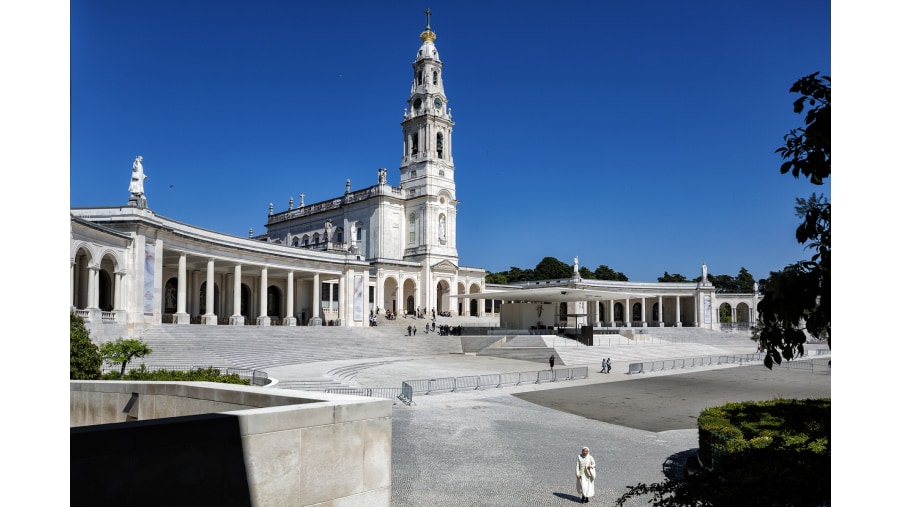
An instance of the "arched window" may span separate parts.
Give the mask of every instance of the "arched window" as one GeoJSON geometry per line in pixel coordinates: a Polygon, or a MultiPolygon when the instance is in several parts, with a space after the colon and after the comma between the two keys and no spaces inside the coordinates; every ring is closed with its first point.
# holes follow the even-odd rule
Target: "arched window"
{"type": "Polygon", "coordinates": [[[445,176],[444,170],[442,169],[440,170],[439,171],[439,176],[445,176]]]}
{"type": "Polygon", "coordinates": [[[318,245],[320,242],[320,237],[318,233],[315,233],[313,237],[313,241],[314,245],[318,245]]]}
{"type": "Polygon", "coordinates": [[[432,83],[435,85],[439,84],[438,83],[438,73],[437,71],[433,71],[432,79],[432,83]]]}
{"type": "Polygon", "coordinates": [[[642,308],[641,307],[641,303],[637,303],[633,305],[632,321],[639,322],[641,321],[641,313],[642,308]]]}
{"type": "Polygon", "coordinates": [[[436,145],[438,158],[442,159],[443,157],[443,134],[438,132],[436,140],[436,145]]]}
{"type": "Polygon", "coordinates": [[[335,232],[335,237],[333,241],[338,244],[342,244],[343,242],[343,229],[338,228],[335,232]]]}
{"type": "Polygon", "coordinates": [[[292,246],[296,247],[300,246],[300,240],[298,237],[294,237],[292,241],[292,246]]]}
{"type": "Polygon", "coordinates": [[[310,239],[308,235],[304,235],[303,237],[302,244],[304,246],[309,246],[309,239],[310,239]]]}
{"type": "Polygon", "coordinates": [[[415,227],[416,229],[416,216],[414,212],[409,215],[409,244],[415,244],[416,242],[415,227]]]}
{"type": "Polygon", "coordinates": [[[419,149],[418,142],[418,133],[413,133],[412,136],[412,145],[411,152],[413,155],[417,154],[419,149]]]}

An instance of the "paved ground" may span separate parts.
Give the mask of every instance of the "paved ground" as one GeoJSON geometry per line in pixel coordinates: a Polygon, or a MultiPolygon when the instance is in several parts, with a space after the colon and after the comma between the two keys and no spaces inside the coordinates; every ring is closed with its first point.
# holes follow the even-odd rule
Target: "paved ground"
{"type": "MultiPolygon", "coordinates": [[[[415,396],[415,406],[395,405],[393,420],[393,506],[549,506],[579,503],[575,492],[574,461],[582,446],[590,446],[600,469],[593,505],[611,506],[629,485],[661,481],[668,475],[680,475],[687,457],[697,449],[696,416],[701,409],[728,401],[765,400],[777,397],[830,397],[831,375],[793,370],[770,371],[761,366],[714,368],[675,374],[627,375],[623,372],[601,375],[599,365],[590,365],[590,379],[558,383],[415,396]]],[[[459,356],[397,361],[361,371],[357,380],[363,385],[384,385],[389,378],[411,379],[442,376],[454,370],[460,375],[535,369],[536,364],[511,360],[459,356]]],[[[637,499],[628,505],[646,505],[646,499],[637,499]]]]}

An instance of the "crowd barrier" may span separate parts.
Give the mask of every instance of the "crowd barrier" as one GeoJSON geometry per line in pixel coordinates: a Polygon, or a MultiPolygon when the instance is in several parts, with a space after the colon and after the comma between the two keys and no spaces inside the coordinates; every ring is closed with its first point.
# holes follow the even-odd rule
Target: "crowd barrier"
{"type": "MultiPolygon", "coordinates": [[[[723,355],[661,360],[636,363],[630,363],[627,374],[633,374],[707,366],[733,364],[740,365],[763,364],[765,353],[753,353],[751,354],[723,355]]],[[[792,368],[813,371],[830,371],[830,360],[820,359],[802,359],[791,361],[783,361],[779,367],[792,368]]],[[[818,356],[831,354],[829,349],[818,349],[808,355],[818,356]]]]}
{"type": "Polygon", "coordinates": [[[588,367],[574,367],[572,368],[557,368],[553,370],[546,370],[465,376],[424,379],[407,380],[402,383],[401,392],[397,397],[407,404],[413,403],[413,394],[429,394],[439,392],[453,392],[463,389],[499,388],[505,385],[540,384],[541,383],[588,378],[588,367]]]}

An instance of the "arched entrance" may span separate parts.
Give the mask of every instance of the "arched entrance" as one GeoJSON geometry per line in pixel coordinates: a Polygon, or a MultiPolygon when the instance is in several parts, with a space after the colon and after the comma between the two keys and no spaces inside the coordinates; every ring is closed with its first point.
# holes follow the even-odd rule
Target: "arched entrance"
{"type": "Polygon", "coordinates": [[[242,283],[241,288],[240,315],[244,316],[248,320],[250,316],[250,310],[252,301],[251,298],[251,291],[250,287],[246,284],[242,283]]]}
{"type": "Polygon", "coordinates": [[[633,307],[632,316],[632,323],[640,323],[642,320],[641,316],[642,312],[642,307],[641,303],[634,303],[632,309],[633,307]]]}
{"type": "Polygon", "coordinates": [[[267,290],[267,316],[272,317],[280,317],[281,313],[282,297],[280,289],[276,286],[269,286],[267,290]]]}
{"type": "Polygon", "coordinates": [[[416,286],[414,280],[408,278],[403,285],[403,293],[405,304],[404,312],[408,315],[415,315],[416,309],[416,286]]]}
{"type": "Polygon", "coordinates": [[[396,279],[389,277],[384,280],[383,298],[382,306],[396,315],[400,299],[398,297],[398,284],[396,279]]]}
{"type": "Polygon", "coordinates": [[[439,313],[447,311],[450,311],[450,286],[448,282],[444,280],[440,280],[437,285],[437,312],[439,313]]]}
{"type": "Polygon", "coordinates": [[[177,312],[177,297],[178,279],[173,277],[167,280],[165,287],[164,305],[164,309],[163,313],[173,314],[177,312]]]}

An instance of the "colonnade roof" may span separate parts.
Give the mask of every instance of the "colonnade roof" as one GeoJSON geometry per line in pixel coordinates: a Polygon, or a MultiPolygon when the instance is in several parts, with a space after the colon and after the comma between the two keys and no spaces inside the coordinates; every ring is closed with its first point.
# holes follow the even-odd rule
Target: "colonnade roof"
{"type": "Polygon", "coordinates": [[[564,302],[587,301],[608,300],[629,298],[654,297],[660,294],[643,292],[607,291],[603,290],[561,287],[546,287],[544,288],[533,288],[517,290],[491,291],[485,291],[479,295],[484,298],[508,301],[539,302],[564,302]]]}

